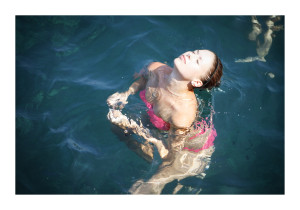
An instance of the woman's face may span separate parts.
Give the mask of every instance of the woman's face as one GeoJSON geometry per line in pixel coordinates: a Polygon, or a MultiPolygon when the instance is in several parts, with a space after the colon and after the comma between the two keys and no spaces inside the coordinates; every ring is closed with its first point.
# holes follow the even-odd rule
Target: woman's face
{"type": "Polygon", "coordinates": [[[215,54],[208,50],[196,50],[194,51],[189,51],[181,55],[177,58],[174,61],[174,66],[180,74],[185,80],[193,81],[194,80],[198,80],[205,77],[208,73],[212,66],[215,58],[215,54]]]}

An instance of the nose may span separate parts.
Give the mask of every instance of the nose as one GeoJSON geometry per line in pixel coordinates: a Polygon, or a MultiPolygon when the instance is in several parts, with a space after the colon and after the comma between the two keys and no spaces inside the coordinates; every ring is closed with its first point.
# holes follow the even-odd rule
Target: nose
{"type": "Polygon", "coordinates": [[[190,51],[189,50],[186,54],[186,55],[190,60],[191,56],[191,55],[196,54],[194,52],[190,51]]]}

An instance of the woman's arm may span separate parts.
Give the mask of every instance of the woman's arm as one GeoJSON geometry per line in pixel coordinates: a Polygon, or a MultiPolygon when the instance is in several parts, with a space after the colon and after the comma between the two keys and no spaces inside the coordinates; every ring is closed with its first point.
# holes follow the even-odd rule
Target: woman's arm
{"type": "Polygon", "coordinates": [[[168,143],[167,148],[163,143],[163,141],[155,138],[151,135],[149,129],[144,127],[141,121],[139,126],[138,123],[131,119],[130,120],[118,110],[110,109],[108,114],[107,116],[110,121],[114,124],[125,130],[125,129],[129,129],[134,133],[142,137],[148,142],[149,142],[155,145],[162,159],[165,159],[170,152],[175,153],[179,151],[183,148],[185,138],[189,131],[189,129],[183,128],[177,128],[171,125],[171,130],[170,128],[167,141],[168,143]]]}
{"type": "Polygon", "coordinates": [[[167,156],[169,152],[164,145],[162,141],[157,139],[152,136],[151,135],[149,129],[144,127],[141,121],[139,126],[134,120],[130,119],[130,120],[118,110],[110,109],[108,114],[107,116],[110,121],[114,124],[118,126],[123,129],[129,129],[137,135],[143,137],[146,141],[151,143],[155,145],[162,159],[163,158],[167,157],[167,156]]]}
{"type": "Polygon", "coordinates": [[[174,152],[175,153],[182,150],[183,146],[184,146],[184,142],[190,130],[191,129],[185,128],[178,128],[171,126],[170,130],[169,130],[167,142],[168,144],[168,148],[169,150],[174,152]]]}
{"type": "MultiPolygon", "coordinates": [[[[110,108],[109,112],[107,116],[110,121],[114,124],[118,126],[123,129],[130,129],[136,134],[144,138],[148,142],[154,144],[157,148],[159,153],[162,158],[167,157],[168,151],[163,144],[161,140],[156,139],[150,135],[149,129],[143,127],[141,122],[139,126],[134,120],[130,120],[126,116],[121,113],[121,111],[127,103],[128,96],[135,94],[140,90],[144,90],[148,81],[149,73],[162,66],[166,64],[158,62],[153,62],[148,65],[148,67],[143,69],[135,76],[140,78],[130,86],[127,91],[121,93],[117,92],[112,95],[108,97],[107,102],[110,108]]],[[[143,145],[141,145],[141,150],[149,156],[151,155],[152,148],[143,148],[142,149],[143,145]]]]}
{"type": "Polygon", "coordinates": [[[107,98],[107,103],[109,106],[110,107],[114,109],[123,109],[126,104],[128,103],[127,100],[130,95],[132,95],[145,88],[146,82],[147,81],[142,75],[137,81],[133,82],[131,86],[129,87],[127,91],[121,93],[117,92],[107,98]]]}
{"type": "Polygon", "coordinates": [[[139,77],[139,79],[137,81],[133,82],[131,86],[129,87],[127,91],[121,93],[117,92],[112,95],[108,97],[107,102],[110,108],[117,109],[123,109],[126,104],[128,103],[127,100],[130,95],[134,95],[135,94],[139,91],[145,89],[148,80],[149,74],[150,72],[164,65],[166,65],[165,64],[158,62],[152,62],[146,67],[148,68],[144,68],[138,73],[137,73],[135,77],[139,77]]]}

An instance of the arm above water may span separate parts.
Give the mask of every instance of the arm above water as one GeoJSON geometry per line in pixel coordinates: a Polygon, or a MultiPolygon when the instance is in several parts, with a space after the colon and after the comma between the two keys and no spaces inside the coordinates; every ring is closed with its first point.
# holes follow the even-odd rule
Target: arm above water
{"type": "MultiPolygon", "coordinates": [[[[120,93],[118,92],[108,97],[107,102],[111,109],[110,108],[109,112],[107,116],[110,121],[114,124],[123,129],[130,129],[136,134],[144,138],[148,142],[154,144],[157,148],[159,153],[162,158],[167,157],[168,151],[163,144],[162,141],[155,138],[150,135],[149,129],[143,127],[142,122],[139,126],[134,120],[130,120],[126,116],[121,113],[121,111],[127,103],[128,96],[136,93],[140,90],[145,89],[150,71],[152,71],[166,64],[156,62],[152,62],[147,68],[143,69],[135,76],[140,78],[130,86],[127,91],[120,93]]],[[[146,151],[145,149],[141,148],[146,155],[152,156],[149,153],[150,149],[146,151]]]]}
{"type": "Polygon", "coordinates": [[[140,77],[137,81],[133,82],[131,86],[129,87],[127,91],[119,93],[120,92],[117,92],[108,97],[107,102],[108,106],[114,109],[123,109],[124,107],[128,102],[127,100],[129,96],[134,94],[138,92],[140,90],[144,89],[146,84],[146,80],[144,77],[140,77]]]}
{"type": "Polygon", "coordinates": [[[139,78],[139,79],[131,84],[127,91],[121,93],[117,92],[108,97],[107,102],[107,103],[111,108],[116,109],[123,109],[126,104],[128,103],[127,100],[130,95],[134,95],[135,94],[139,91],[145,89],[148,80],[149,74],[149,72],[153,71],[158,68],[165,64],[158,62],[153,62],[149,64],[147,68],[143,68],[139,73],[135,74],[135,77],[139,78]]]}

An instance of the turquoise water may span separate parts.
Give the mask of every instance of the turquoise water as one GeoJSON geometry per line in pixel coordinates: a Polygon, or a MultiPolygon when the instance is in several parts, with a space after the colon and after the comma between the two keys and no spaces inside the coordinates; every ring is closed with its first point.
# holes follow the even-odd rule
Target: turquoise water
{"type": "MultiPolygon", "coordinates": [[[[130,187],[137,179],[151,176],[155,172],[159,159],[150,164],[138,156],[127,147],[123,133],[113,127],[106,117],[108,110],[106,100],[113,92],[125,90],[133,80],[132,75],[150,61],[162,61],[172,66],[173,59],[188,50],[209,49],[217,53],[225,67],[221,86],[213,91],[209,100],[204,92],[197,92],[199,96],[212,102],[215,111],[214,122],[218,135],[215,141],[216,150],[212,157],[212,162],[204,179],[191,177],[181,181],[184,186],[178,194],[193,194],[201,190],[200,194],[284,194],[284,31],[277,31],[265,62],[236,63],[236,60],[256,55],[256,43],[249,41],[248,35],[252,28],[250,16],[117,16],[112,17],[102,16],[16,16],[16,23],[16,194],[127,194],[130,187]]],[[[143,103],[135,96],[129,99],[129,103],[128,112],[133,111],[143,103]]],[[[173,182],[166,186],[163,193],[169,195],[177,184],[173,182]]],[[[264,29],[267,17],[258,17],[264,29]]],[[[284,24],[284,18],[278,22],[284,24]]],[[[263,43],[263,34],[259,38],[263,43]]]]}

